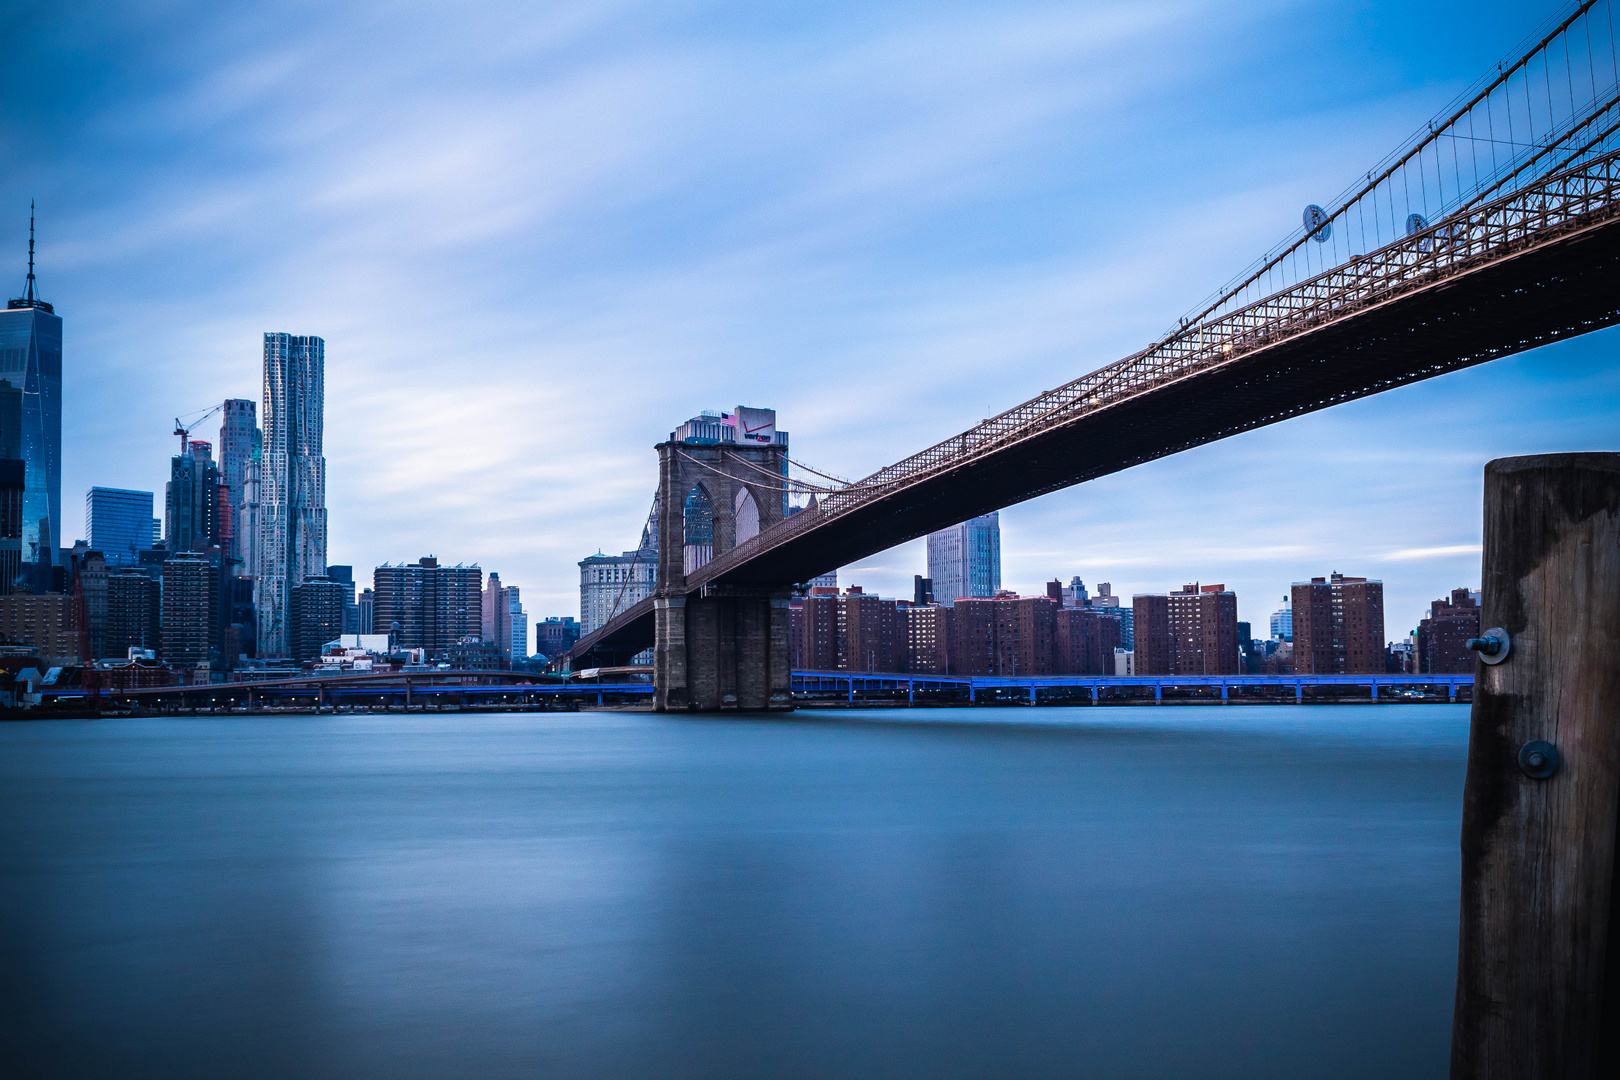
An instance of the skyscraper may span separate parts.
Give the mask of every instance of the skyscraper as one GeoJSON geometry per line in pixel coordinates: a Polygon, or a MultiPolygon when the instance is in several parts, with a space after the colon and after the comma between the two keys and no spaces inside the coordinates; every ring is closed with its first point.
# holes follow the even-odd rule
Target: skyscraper
{"type": "Polygon", "coordinates": [[[244,506],[249,469],[260,453],[260,433],[257,423],[255,402],[243,399],[228,399],[224,402],[220,429],[219,458],[220,481],[227,489],[231,520],[233,525],[231,541],[227,553],[232,558],[246,560],[245,546],[248,539],[244,530],[244,506]]]}
{"type": "Polygon", "coordinates": [[[482,599],[482,639],[494,645],[503,660],[515,662],[528,658],[526,615],[522,607],[519,588],[503,586],[498,573],[491,572],[482,599]]]}
{"type": "Polygon", "coordinates": [[[62,321],[52,306],[37,296],[34,268],[34,222],[31,205],[28,268],[24,295],[9,300],[6,310],[0,313],[0,377],[21,390],[17,457],[25,462],[21,544],[22,560],[53,566],[61,532],[60,473],[61,469],[62,321]]]}
{"type": "Polygon", "coordinates": [[[205,551],[219,541],[218,501],[219,475],[209,442],[182,440],[182,453],[171,459],[171,477],[166,489],[165,536],[170,553],[205,551]]]}
{"type": "MultiPolygon", "coordinates": [[[[288,654],[290,589],[307,579],[325,574],[327,530],[324,498],[325,464],[323,453],[324,393],[324,340],[318,337],[266,332],[264,339],[263,425],[256,528],[258,541],[256,604],[260,655],[283,656],[288,654]]],[[[252,484],[244,480],[244,499],[252,484]]]]}
{"type": "Polygon", "coordinates": [[[928,535],[927,545],[929,577],[933,583],[933,596],[938,603],[949,606],[959,597],[992,597],[1001,587],[1001,561],[998,511],[928,535]]]}
{"type": "Polygon", "coordinates": [[[128,567],[137,565],[137,552],[152,547],[151,526],[154,497],[152,492],[97,487],[93,487],[86,493],[84,526],[89,547],[102,552],[109,567],[128,567]]]}

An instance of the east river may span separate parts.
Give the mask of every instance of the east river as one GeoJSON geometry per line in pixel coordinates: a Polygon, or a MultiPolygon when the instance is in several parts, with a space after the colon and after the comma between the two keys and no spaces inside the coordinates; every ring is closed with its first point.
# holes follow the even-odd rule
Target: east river
{"type": "Polygon", "coordinates": [[[616,713],[54,721],[0,723],[0,1068],[6,1077],[648,1077],[1115,1077],[1216,1078],[1437,1077],[1446,1071],[1457,939],[1458,839],[1468,720],[1465,705],[934,710],[812,713],[765,719],[675,719],[616,713]]]}

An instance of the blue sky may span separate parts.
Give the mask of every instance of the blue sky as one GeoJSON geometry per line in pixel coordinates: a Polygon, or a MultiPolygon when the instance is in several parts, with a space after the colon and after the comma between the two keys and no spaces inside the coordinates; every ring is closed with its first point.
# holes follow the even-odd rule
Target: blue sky
{"type": "MultiPolygon", "coordinates": [[[[232,396],[259,398],[262,332],[317,333],[326,339],[329,559],[365,567],[427,554],[479,564],[522,588],[529,615],[577,614],[577,559],[633,545],[656,483],[654,443],[699,408],[774,406],[799,458],[840,475],[862,475],[1036,393],[1140,348],[1412,132],[1536,27],[1553,5],[1484,3],[841,4],[615,3],[6,5],[0,19],[9,54],[0,76],[0,263],[21,289],[28,198],[40,202],[40,287],[67,323],[64,495],[70,537],[91,484],[161,490],[173,449],[172,418],[232,396]]],[[[1616,331],[1607,331],[1231,439],[1003,511],[1004,584],[1026,592],[1073,573],[1129,593],[1225,581],[1258,629],[1291,581],[1336,570],[1385,580],[1390,638],[1408,631],[1431,599],[1477,581],[1482,464],[1507,454],[1615,447],[1620,389],[1616,331]]],[[[918,541],[846,570],[842,580],[903,597],[925,561],[918,541]]]]}

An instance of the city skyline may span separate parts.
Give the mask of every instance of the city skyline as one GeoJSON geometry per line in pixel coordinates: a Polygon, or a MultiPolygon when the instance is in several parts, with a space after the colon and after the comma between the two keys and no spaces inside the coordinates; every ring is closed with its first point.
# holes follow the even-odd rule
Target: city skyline
{"type": "MultiPolygon", "coordinates": [[[[111,25],[88,24],[78,54],[50,43],[50,15],[29,23],[25,98],[49,104],[14,121],[19,154],[0,182],[8,206],[41,194],[41,287],[70,318],[65,485],[150,489],[169,455],[168,418],[252,390],[255,340],[267,325],[319,329],[344,360],[331,370],[332,550],[361,566],[426,552],[500,567],[522,586],[532,619],[573,613],[579,558],[633,547],[655,476],[651,446],[675,416],[735,400],[776,405],[806,461],[856,477],[1044,388],[1134,350],[1294,224],[1301,206],[1337,189],[1514,45],[1524,19],[1506,5],[1432,12],[1461,29],[1440,55],[1406,32],[1393,5],[1345,11],[1286,6],[1241,16],[1193,4],[1174,21],[1158,10],[1012,8],[996,17],[911,11],[732,36],[700,18],[684,37],[656,18],[629,52],[618,15],[583,6],[577,24],[531,24],[506,57],[566,59],[568,73],[523,84],[531,109],[467,108],[442,123],[428,98],[381,94],[391,63],[417,72],[430,34],[452,35],[472,65],[489,60],[481,15],[394,31],[398,57],[365,46],[364,20],[333,28],[355,63],[303,90],[311,54],[188,53],[196,73],[101,104],[95,86],[142,82],[139,52],[118,53],[111,25]],[[230,115],[244,138],[284,144],[315,113],[329,126],[306,134],[317,152],[267,157],[245,175],[211,136],[210,117],[230,115]],[[801,133],[776,133],[745,121],[750,93],[783,95],[799,86],[801,133]],[[744,75],[717,81],[686,65],[701,47],[721,50],[744,75]],[[107,140],[108,120],[169,151],[136,159],[107,140]],[[570,169],[524,149],[548,131],[579,151],[570,169]],[[826,125],[850,99],[873,104],[868,121],[835,139],[826,125]],[[689,152],[723,114],[744,119],[713,154],[689,152]],[[127,188],[100,186],[89,163],[130,162],[127,188]],[[28,117],[51,115],[88,143],[68,150],[28,117]],[[679,389],[625,398],[624,385],[655,385],[672,365],[686,376],[679,389]],[[961,133],[935,155],[894,154],[943,130],[961,133]],[[650,126],[649,88],[675,104],[670,124],[650,126]],[[515,162],[516,185],[486,177],[495,160],[515,162]],[[821,46],[798,57],[791,40],[808,31],[821,46]],[[320,259],[280,238],[313,237],[320,259]],[[1225,67],[1265,73],[1241,87],[1225,67]]],[[[1220,579],[1239,592],[1242,618],[1259,627],[1287,583],[1334,568],[1384,579],[1389,635],[1407,633],[1436,594],[1478,585],[1479,471],[1495,455],[1599,447],[1620,413],[1611,330],[1155,462],[1002,512],[1005,585],[1028,595],[1053,576],[1112,579],[1122,593],[1220,579]]],[[[900,597],[926,563],[918,541],[851,567],[845,578],[900,597]]],[[[0,218],[0,251],[24,251],[21,211],[0,218]]],[[[233,16],[211,12],[202,28],[228,34],[233,16]]]]}

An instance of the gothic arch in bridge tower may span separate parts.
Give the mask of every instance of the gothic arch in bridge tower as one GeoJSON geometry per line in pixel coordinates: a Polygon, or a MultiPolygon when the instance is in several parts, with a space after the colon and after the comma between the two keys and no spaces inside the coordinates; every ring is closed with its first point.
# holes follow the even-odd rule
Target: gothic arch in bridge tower
{"type": "Polygon", "coordinates": [[[759,506],[750,490],[745,486],[739,488],[736,494],[734,513],[734,546],[740,544],[757,535],[760,530],[760,521],[759,506]]]}
{"type": "Polygon", "coordinates": [[[686,496],[683,513],[684,532],[683,553],[683,574],[690,574],[708,562],[714,555],[714,503],[702,482],[695,484],[686,496]]]}

